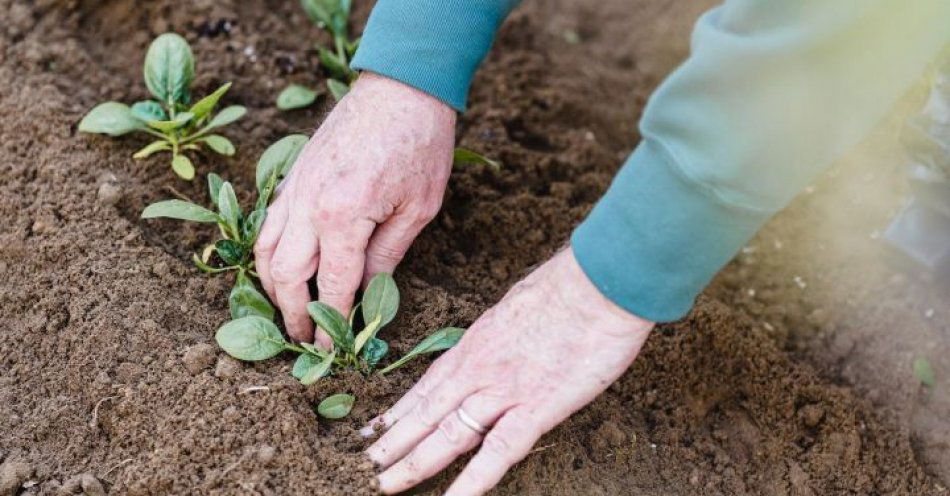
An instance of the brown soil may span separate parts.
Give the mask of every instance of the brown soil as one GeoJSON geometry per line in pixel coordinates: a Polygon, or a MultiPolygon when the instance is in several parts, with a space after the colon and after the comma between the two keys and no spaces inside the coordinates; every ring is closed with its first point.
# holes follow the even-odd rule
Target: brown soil
{"type": "MultiPolygon", "coordinates": [[[[307,132],[318,124],[330,104],[288,114],[272,109],[274,94],[289,81],[322,84],[309,46],[320,37],[291,2],[79,0],[0,0],[5,19],[0,34],[0,274],[7,285],[0,298],[5,321],[0,333],[0,494],[373,494],[372,468],[359,454],[365,446],[355,429],[405,391],[427,366],[423,360],[385,378],[335,377],[305,388],[289,377],[290,356],[260,364],[239,364],[211,347],[214,329],[226,319],[227,279],[201,276],[186,260],[212,233],[172,222],[141,222],[136,218],[144,205],[169,195],[169,187],[205,202],[203,183],[185,184],[174,177],[162,156],[136,163],[128,156],[145,142],[141,138],[109,139],[76,134],[76,124],[86,110],[106,99],[133,101],[147,96],[140,79],[140,62],[151,36],[172,28],[190,38],[199,61],[197,91],[206,92],[227,79],[236,83],[226,101],[248,105],[251,115],[226,133],[240,146],[237,158],[200,160],[200,174],[215,170],[249,192],[256,158],[266,145],[289,132],[307,132]],[[321,397],[346,390],[359,398],[352,416],[336,423],[318,419],[311,408],[321,397]]],[[[593,404],[541,440],[535,452],[505,477],[496,494],[938,494],[943,491],[929,462],[918,462],[903,411],[869,401],[862,389],[841,385],[814,346],[791,347],[787,335],[766,331],[761,323],[706,297],[684,322],[660,327],[633,368],[593,404]]],[[[635,143],[635,120],[653,86],[685,55],[689,25],[707,3],[666,0],[613,0],[582,5],[564,0],[530,0],[510,19],[474,88],[471,109],[458,128],[462,144],[503,160],[502,173],[476,168],[454,173],[442,215],[425,231],[396,276],[404,296],[401,314],[388,332],[397,353],[436,326],[468,324],[528,270],[554,252],[603,191],[618,164],[635,143]]],[[[457,465],[422,489],[435,495],[459,469],[457,465]]],[[[359,26],[370,5],[358,1],[359,26]]]]}

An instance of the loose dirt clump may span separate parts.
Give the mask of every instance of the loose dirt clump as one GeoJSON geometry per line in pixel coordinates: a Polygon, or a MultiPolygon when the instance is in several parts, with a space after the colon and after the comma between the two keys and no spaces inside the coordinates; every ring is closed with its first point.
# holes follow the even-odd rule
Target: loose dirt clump
{"type": "MultiPolygon", "coordinates": [[[[251,112],[232,130],[237,157],[202,159],[198,176],[213,170],[250,192],[256,158],[266,145],[291,132],[306,132],[318,125],[329,103],[287,114],[273,110],[275,94],[288,83],[323,84],[309,43],[322,35],[308,24],[294,2],[77,0],[36,2],[0,0],[7,17],[0,38],[0,251],[0,306],[6,319],[0,330],[0,481],[15,494],[52,495],[64,490],[127,495],[210,494],[375,494],[373,470],[356,429],[406,391],[431,360],[420,360],[390,375],[367,380],[348,372],[305,388],[288,375],[291,357],[244,365],[213,351],[213,331],[227,319],[227,281],[199,274],[186,260],[212,234],[206,228],[137,220],[142,207],[175,191],[206,202],[203,182],[183,183],[158,159],[136,163],[129,156],[145,142],[103,139],[76,134],[75,124],[92,105],[105,99],[132,101],[146,97],[139,72],[146,45],[154,35],[171,28],[189,38],[201,68],[195,90],[204,93],[231,79],[235,84],[225,103],[245,104],[251,112]],[[356,395],[352,415],[335,423],[318,418],[312,406],[336,391],[356,395]]],[[[661,0],[608,1],[584,6],[553,0],[528,2],[509,20],[475,86],[470,110],[459,126],[461,144],[503,161],[502,173],[476,167],[454,173],[442,214],[423,234],[395,276],[403,293],[401,313],[387,330],[396,357],[437,326],[468,325],[524,273],[558,249],[605,188],[622,157],[634,146],[636,117],[653,86],[685,53],[687,27],[703,5],[661,0]]],[[[603,395],[550,434],[501,482],[496,494],[816,494],[937,494],[936,484],[916,462],[907,431],[862,399],[788,356],[760,326],[714,300],[702,299],[687,320],[660,327],[633,368],[603,395]]],[[[426,495],[444,490],[462,462],[421,488],[426,495]]],[[[365,19],[370,4],[358,2],[359,19],[365,19]]]]}

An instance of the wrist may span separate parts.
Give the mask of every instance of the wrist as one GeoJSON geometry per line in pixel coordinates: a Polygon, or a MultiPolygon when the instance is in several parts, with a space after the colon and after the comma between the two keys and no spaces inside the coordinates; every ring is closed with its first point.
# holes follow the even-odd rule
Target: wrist
{"type": "Polygon", "coordinates": [[[441,121],[450,121],[453,128],[458,113],[449,105],[426,92],[395,79],[369,71],[364,70],[360,74],[353,86],[353,91],[363,95],[368,95],[375,100],[380,99],[387,103],[399,105],[413,112],[422,112],[435,116],[441,121]]]}

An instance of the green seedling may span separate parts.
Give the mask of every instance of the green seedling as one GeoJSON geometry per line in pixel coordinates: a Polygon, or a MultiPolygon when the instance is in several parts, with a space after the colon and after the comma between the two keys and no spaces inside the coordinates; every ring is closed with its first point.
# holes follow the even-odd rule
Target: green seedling
{"type": "Polygon", "coordinates": [[[501,163],[495,160],[490,159],[485,156],[471,150],[459,147],[454,149],[453,158],[453,165],[455,166],[473,164],[483,164],[498,173],[501,169],[501,163]]]}
{"type": "MultiPolygon", "coordinates": [[[[350,68],[350,63],[359,45],[360,39],[350,40],[348,32],[348,20],[351,9],[351,0],[301,0],[301,4],[307,15],[318,28],[327,30],[333,37],[333,49],[317,44],[320,64],[329,76],[326,83],[328,90],[337,102],[348,92],[350,85],[356,78],[358,73],[350,68]]],[[[297,85],[291,85],[283,90],[277,98],[277,107],[283,110],[302,108],[311,105],[322,92],[297,85]]]]}
{"type": "Polygon", "coordinates": [[[264,295],[260,293],[252,279],[258,277],[254,270],[253,247],[266,215],[266,209],[276,187],[289,171],[308,138],[303,135],[290,135],[271,145],[261,156],[256,171],[257,200],[251,211],[245,215],[238,202],[232,185],[213,173],[208,175],[209,193],[213,210],[193,203],[177,199],[162,201],[148,206],[140,216],[145,219],[162,217],[195,222],[217,224],[221,238],[206,246],[202,253],[193,255],[192,260],[200,270],[212,274],[237,271],[235,284],[229,296],[229,303],[232,319],[238,319],[249,316],[257,316],[270,320],[274,318],[274,308],[264,295]]]}
{"type": "MultiPolygon", "coordinates": [[[[398,309],[399,293],[391,274],[381,273],[372,278],[361,300],[347,318],[328,305],[318,302],[309,302],[307,309],[315,323],[327,332],[333,343],[332,350],[324,350],[307,343],[295,344],[285,339],[270,317],[259,312],[255,306],[240,313],[245,315],[229,322],[218,329],[215,338],[220,347],[231,356],[240,360],[257,361],[269,359],[285,351],[299,353],[290,373],[304,385],[312,385],[323,377],[345,369],[357,370],[365,375],[371,375],[389,350],[388,343],[377,336],[381,328],[391,322],[398,309]],[[365,324],[360,330],[354,327],[358,310],[365,324]]],[[[380,375],[392,371],[419,356],[451,348],[461,339],[464,329],[449,327],[437,331],[424,339],[405,356],[378,372],[380,375]]],[[[318,406],[318,414],[335,420],[348,414],[354,400],[350,395],[337,394],[326,399],[318,406]]]]}
{"type": "Polygon", "coordinates": [[[935,372],[930,362],[926,358],[920,357],[913,362],[913,370],[915,376],[920,383],[926,387],[931,388],[934,386],[936,381],[935,372]]]}
{"type": "Polygon", "coordinates": [[[159,138],[133,154],[134,159],[144,159],[155,153],[167,151],[171,153],[171,167],[182,179],[191,180],[195,174],[194,164],[184,152],[201,149],[201,144],[220,155],[233,156],[236,150],[231,141],[213,131],[239,119],[247,113],[245,107],[236,105],[226,107],[216,114],[212,113],[220,99],[231,88],[231,83],[226,83],[209,95],[191,104],[191,84],[194,78],[195,66],[192,50],[185,39],[174,33],[166,33],[156,38],[149,47],[144,64],[144,77],[146,85],[155,99],[136,102],[130,107],[123,103],[111,101],[96,106],[81,121],[78,129],[83,132],[119,136],[132,132],[142,132],[159,138]]]}
{"type": "Polygon", "coordinates": [[[349,414],[355,402],[355,397],[351,395],[343,393],[339,393],[326,398],[320,402],[317,408],[317,412],[322,416],[329,419],[339,419],[344,417],[349,414]]]}

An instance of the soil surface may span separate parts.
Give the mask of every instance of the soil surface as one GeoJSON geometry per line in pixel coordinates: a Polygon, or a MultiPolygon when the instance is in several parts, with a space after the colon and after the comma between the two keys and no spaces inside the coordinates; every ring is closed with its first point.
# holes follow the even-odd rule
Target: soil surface
{"type": "MultiPolygon", "coordinates": [[[[105,494],[374,494],[373,467],[360,455],[366,445],[355,430],[408,389],[430,363],[423,359],[383,378],[343,374],[304,388],[289,375],[291,356],[256,364],[236,363],[214,347],[213,331],[227,319],[226,299],[230,281],[197,273],[187,259],[213,235],[207,228],[137,218],[143,206],[176,193],[206,203],[203,181],[181,182],[161,155],[140,163],[129,156],[148,141],[140,137],[113,139],[76,133],[76,122],[95,104],[109,99],[130,102],[146,97],[140,63],[152,36],[173,29],[190,39],[199,65],[195,93],[207,93],[227,80],[235,83],[225,102],[247,105],[250,115],[224,131],[240,148],[235,158],[199,157],[199,175],[216,170],[244,193],[251,191],[255,161],[266,145],[291,132],[312,132],[332,105],[326,100],[307,110],[281,113],[272,106],[277,92],[290,82],[322,86],[312,43],[327,40],[304,17],[295,1],[0,0],[0,198],[0,275],[6,283],[0,303],[0,495],[105,494]],[[312,408],[321,398],[345,390],[358,398],[352,415],[335,423],[318,418],[312,408]]],[[[946,492],[946,385],[924,392],[906,372],[907,357],[920,352],[946,372],[947,307],[924,286],[877,266],[866,270],[879,245],[867,244],[867,257],[819,257],[807,248],[826,232],[813,226],[835,194],[802,198],[749,246],[763,246],[779,236],[796,256],[764,248],[752,263],[744,252],[684,321],[659,327],[632,369],[598,399],[548,435],[500,484],[495,494],[793,495],[938,494],[946,492]],[[794,275],[833,274],[851,282],[830,291],[793,292],[794,275]],[[894,345],[908,351],[895,355],[884,352],[894,345]],[[894,337],[915,331],[923,340],[894,337]],[[744,297],[758,287],[758,299],[744,297]]],[[[460,143],[504,162],[503,172],[474,167],[454,172],[443,211],[422,235],[395,276],[404,296],[400,314],[386,332],[397,355],[435,327],[470,323],[526,272],[555,252],[605,189],[619,164],[637,142],[635,123],[651,90],[686,55],[690,25],[710,1],[608,0],[586,4],[564,0],[528,0],[507,22],[473,89],[470,108],[458,127],[460,143]]],[[[459,470],[461,462],[417,491],[437,495],[459,470]]],[[[356,1],[355,29],[361,28],[371,4],[356,1]]],[[[849,210],[837,209],[834,226],[849,225],[849,210]]],[[[882,215],[899,202],[898,192],[889,191],[882,215]]],[[[864,238],[866,227],[887,222],[876,217],[855,228],[864,238]]]]}

